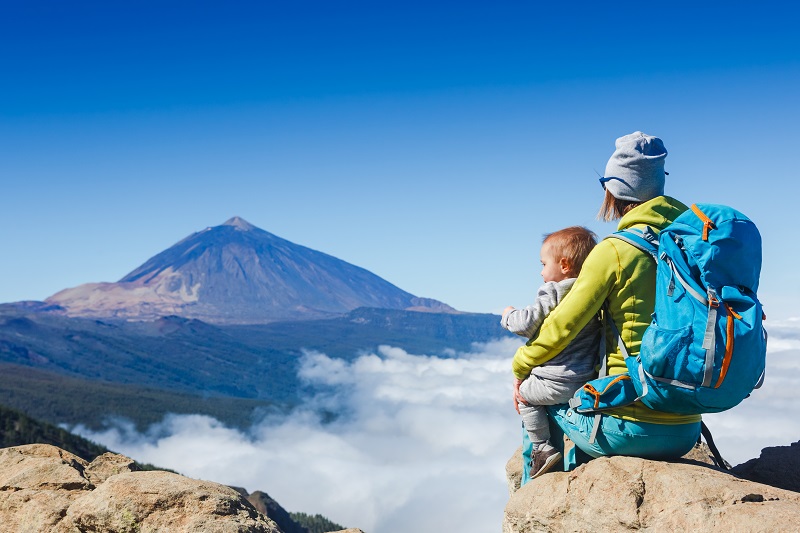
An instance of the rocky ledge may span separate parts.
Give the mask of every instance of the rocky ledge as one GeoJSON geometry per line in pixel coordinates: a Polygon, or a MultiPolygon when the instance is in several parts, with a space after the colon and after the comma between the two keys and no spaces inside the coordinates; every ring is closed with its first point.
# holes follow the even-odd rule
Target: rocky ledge
{"type": "MultiPolygon", "coordinates": [[[[121,455],[109,453],[100,456],[90,463],[57,447],[43,443],[0,449],[0,530],[5,532],[48,533],[101,532],[105,533],[192,532],[217,533],[282,533],[276,523],[258,511],[243,493],[225,485],[192,479],[166,471],[138,471],[133,460],[121,455]]],[[[349,529],[338,533],[363,533],[356,529],[349,529]]]]}
{"type": "Polygon", "coordinates": [[[687,531],[700,532],[733,531],[761,532],[796,531],[800,522],[800,498],[797,467],[800,456],[800,442],[791,446],[765,449],[759,458],[726,472],[714,467],[702,444],[681,460],[672,462],[653,461],[629,457],[608,457],[596,459],[569,472],[548,473],[519,488],[522,467],[521,448],[509,461],[506,468],[511,496],[505,509],[502,533],[601,531],[687,531]]]}

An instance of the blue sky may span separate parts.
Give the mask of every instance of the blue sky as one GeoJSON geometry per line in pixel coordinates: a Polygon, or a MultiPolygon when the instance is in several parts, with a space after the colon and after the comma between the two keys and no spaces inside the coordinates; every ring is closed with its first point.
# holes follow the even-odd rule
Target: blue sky
{"type": "Polygon", "coordinates": [[[5,261],[0,262],[0,302],[41,298],[85,282],[114,281],[185,236],[237,215],[272,233],[359,265],[416,295],[437,298],[465,311],[498,312],[507,305],[529,304],[539,283],[538,249],[542,234],[570,224],[587,224],[603,236],[615,228],[594,220],[603,193],[597,183],[616,137],[638,130],[662,137],[669,151],[667,192],[686,202],[727,202],[757,221],[765,240],[761,296],[768,316],[793,317],[798,284],[790,263],[799,260],[792,220],[798,189],[797,159],[800,81],[800,41],[795,8],[772,2],[649,5],[546,5],[523,1],[470,4],[451,2],[35,2],[3,2],[0,14],[0,177],[0,234],[5,261]]]}
{"type": "MultiPolygon", "coordinates": [[[[416,295],[436,298],[465,311],[493,312],[530,303],[540,282],[538,252],[542,234],[572,224],[586,224],[602,236],[615,229],[594,219],[603,195],[597,180],[619,136],[639,130],[662,137],[669,152],[667,192],[685,202],[728,203],[751,217],[763,232],[764,254],[760,296],[774,331],[765,387],[745,407],[707,418],[719,445],[734,463],[754,457],[763,445],[785,445],[797,439],[789,392],[797,388],[798,313],[797,242],[800,54],[797,7],[786,2],[544,3],[528,1],[463,2],[155,1],[0,2],[0,302],[45,298],[62,289],[89,282],[116,281],[154,255],[188,235],[237,215],[279,236],[359,265],[416,295]]],[[[229,430],[204,420],[164,420],[179,446],[111,435],[100,440],[127,454],[191,474],[269,492],[290,510],[320,513],[370,531],[407,531],[409,518],[418,531],[440,531],[457,517],[478,532],[498,526],[506,499],[501,467],[519,443],[518,420],[511,408],[507,361],[515,345],[489,349],[481,372],[470,357],[441,363],[423,355],[404,358],[410,369],[340,388],[345,401],[366,409],[345,429],[287,417],[263,436],[232,437],[229,430]],[[294,465],[307,466],[319,492],[310,502],[306,486],[296,486],[294,465]],[[391,396],[378,388],[397,382],[403,392],[422,386],[431,397],[391,396]],[[342,482],[350,478],[373,488],[368,499],[351,498],[342,482]],[[410,420],[379,434],[367,430],[398,415],[407,412],[410,420]],[[325,457],[295,443],[326,442],[325,457]],[[462,382],[453,384],[452,364],[469,367],[462,382]],[[427,383],[417,377],[432,365],[444,368],[427,383]],[[383,458],[398,445],[406,452],[399,462],[383,458]],[[464,495],[445,504],[437,496],[457,489],[464,495]],[[246,457],[247,467],[218,470],[246,457]],[[194,465],[186,459],[214,457],[214,462],[194,465]],[[203,453],[185,454],[186,443],[203,448],[203,453]],[[442,394],[470,401],[441,402],[442,394]]]]}

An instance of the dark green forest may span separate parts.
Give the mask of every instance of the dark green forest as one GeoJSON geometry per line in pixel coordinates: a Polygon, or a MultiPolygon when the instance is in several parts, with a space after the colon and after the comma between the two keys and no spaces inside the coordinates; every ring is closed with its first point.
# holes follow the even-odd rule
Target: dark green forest
{"type": "Polygon", "coordinates": [[[162,421],[167,413],[208,415],[240,429],[248,427],[258,418],[276,409],[272,402],[265,400],[197,395],[129,384],[121,384],[100,380],[95,381],[23,366],[0,363],[0,404],[10,406],[35,418],[54,424],[82,425],[95,430],[103,428],[110,416],[132,421],[140,432],[150,425],[162,421]]]}
{"type": "Polygon", "coordinates": [[[289,513],[292,519],[303,527],[310,533],[323,533],[345,529],[344,527],[331,521],[325,517],[319,514],[311,515],[304,513],[289,513]]]}
{"type": "MultiPolygon", "coordinates": [[[[90,462],[100,455],[112,451],[102,446],[54,425],[34,419],[21,412],[0,405],[0,448],[10,447],[31,444],[49,444],[60,448],[90,462]]],[[[143,463],[136,462],[136,466],[142,470],[170,470],[143,463]]]]}
{"type": "Polygon", "coordinates": [[[0,447],[9,447],[27,444],[40,443],[54,445],[78,456],[87,461],[91,461],[98,456],[109,451],[108,449],[53,425],[37,421],[18,411],[0,406],[0,447]]]}

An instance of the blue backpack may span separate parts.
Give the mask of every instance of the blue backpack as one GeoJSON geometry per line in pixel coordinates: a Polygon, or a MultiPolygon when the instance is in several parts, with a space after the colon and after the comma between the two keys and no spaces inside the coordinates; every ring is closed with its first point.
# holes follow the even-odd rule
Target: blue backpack
{"type": "Polygon", "coordinates": [[[604,359],[599,378],[588,383],[571,398],[570,405],[580,413],[597,413],[638,401],[655,410],[683,414],[697,414],[721,412],[736,406],[764,381],[767,336],[762,324],[764,317],[761,304],[756,297],[761,267],[761,236],[754,223],[742,213],[728,206],[711,204],[695,204],[657,235],[651,228],[622,230],[608,236],[623,240],[652,255],[657,263],[655,307],[651,325],[644,331],[639,356],[630,358],[613,322],[609,320],[625,359],[628,372],[620,375],[606,376],[604,359]]]}

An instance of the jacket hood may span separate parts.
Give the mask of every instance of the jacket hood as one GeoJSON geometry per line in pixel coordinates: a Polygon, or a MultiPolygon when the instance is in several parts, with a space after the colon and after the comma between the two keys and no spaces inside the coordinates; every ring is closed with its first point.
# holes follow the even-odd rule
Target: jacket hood
{"type": "Polygon", "coordinates": [[[634,208],[622,217],[619,222],[618,229],[621,230],[637,225],[647,225],[659,231],[668,225],[682,213],[688,209],[686,205],[674,198],[662,195],[645,202],[634,208]]]}

